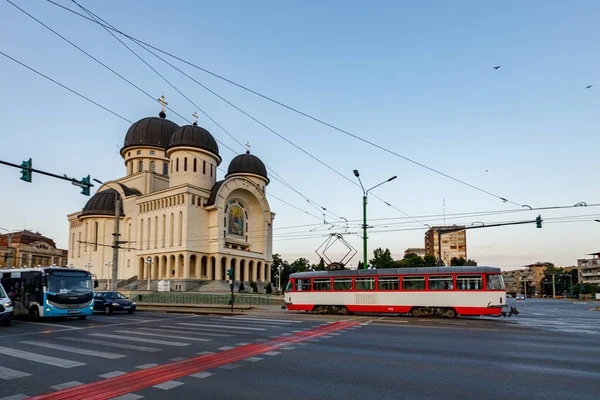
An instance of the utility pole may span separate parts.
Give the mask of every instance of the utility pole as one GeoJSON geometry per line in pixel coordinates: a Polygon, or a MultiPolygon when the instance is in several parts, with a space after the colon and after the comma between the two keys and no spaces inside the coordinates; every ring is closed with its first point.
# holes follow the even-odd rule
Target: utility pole
{"type": "Polygon", "coordinates": [[[444,262],[442,258],[442,248],[441,233],[439,229],[437,230],[438,242],[438,266],[444,266],[444,262]]]}
{"type": "Polygon", "coordinates": [[[112,276],[112,283],[111,291],[117,291],[118,281],[118,255],[120,240],[119,242],[120,232],[119,234],[120,226],[121,202],[120,196],[118,192],[116,192],[115,199],[115,211],[114,230],[113,237],[114,235],[113,247],[112,276]]]}
{"type": "Polygon", "coordinates": [[[368,241],[367,232],[367,196],[366,191],[363,197],[363,269],[366,269],[368,265],[367,254],[367,239],[368,241]]]}
{"type": "Polygon", "coordinates": [[[12,233],[9,233],[8,238],[8,249],[7,268],[9,269],[11,268],[12,260],[12,233]]]}
{"type": "Polygon", "coordinates": [[[552,282],[553,294],[553,298],[556,298],[555,291],[555,276],[556,275],[552,274],[552,282]]]}

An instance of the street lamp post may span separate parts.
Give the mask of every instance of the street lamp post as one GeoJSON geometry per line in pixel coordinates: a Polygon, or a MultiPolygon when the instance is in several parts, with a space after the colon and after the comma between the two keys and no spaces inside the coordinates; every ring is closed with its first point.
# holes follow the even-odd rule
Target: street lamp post
{"type": "Polygon", "coordinates": [[[86,267],[89,269],[87,270],[91,272],[91,266],[92,268],[93,264],[89,262],[85,264],[85,268],[86,267]]]}
{"type": "Polygon", "coordinates": [[[145,261],[148,267],[147,268],[147,290],[150,291],[150,272],[151,266],[153,263],[152,259],[151,257],[147,257],[146,261],[145,261]]]}
{"type": "Polygon", "coordinates": [[[357,169],[353,170],[354,175],[358,178],[360,185],[363,191],[363,269],[367,269],[368,265],[367,256],[367,203],[367,197],[369,192],[374,189],[380,186],[397,178],[397,176],[394,176],[378,184],[367,190],[366,191],[364,187],[360,178],[361,177],[357,169]]]}
{"type": "Polygon", "coordinates": [[[569,274],[560,274],[560,276],[565,276],[569,277],[570,281],[570,288],[569,293],[571,298],[573,297],[572,290],[573,290],[572,283],[572,276],[569,274]]]}
{"type": "MultiPolygon", "coordinates": [[[[104,266],[107,266],[109,270],[109,272],[112,266],[112,262],[110,261],[108,261],[104,263],[104,266]]],[[[104,280],[103,270],[102,268],[102,277],[104,280]]],[[[108,289],[109,284],[106,284],[106,288],[108,289]]],[[[107,280],[110,281],[110,278],[107,280]]]]}

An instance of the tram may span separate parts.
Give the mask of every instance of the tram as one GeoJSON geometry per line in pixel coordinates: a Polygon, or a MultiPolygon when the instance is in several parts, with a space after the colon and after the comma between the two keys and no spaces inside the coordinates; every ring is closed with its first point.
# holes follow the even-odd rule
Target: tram
{"type": "Polygon", "coordinates": [[[405,313],[416,317],[435,316],[451,318],[459,316],[502,316],[502,308],[506,306],[506,292],[500,268],[492,267],[469,267],[438,267],[325,271],[304,272],[291,274],[285,292],[285,303],[288,310],[296,310],[326,314],[373,313],[405,313]]]}

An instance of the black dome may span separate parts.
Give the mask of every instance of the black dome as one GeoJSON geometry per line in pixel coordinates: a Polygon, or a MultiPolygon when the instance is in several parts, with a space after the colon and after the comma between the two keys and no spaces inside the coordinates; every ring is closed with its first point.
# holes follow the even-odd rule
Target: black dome
{"type": "Polygon", "coordinates": [[[257,157],[251,154],[247,153],[245,154],[239,155],[234,158],[229,165],[227,174],[226,178],[232,174],[245,173],[249,173],[261,176],[265,178],[269,182],[266,168],[263,162],[257,157]]]}
{"type": "Polygon", "coordinates": [[[217,143],[211,134],[206,129],[193,125],[186,125],[177,129],[171,136],[169,148],[172,148],[182,146],[194,147],[208,151],[220,157],[217,143]]]}
{"type": "Polygon", "coordinates": [[[178,125],[164,118],[149,117],[147,118],[143,118],[132,125],[127,132],[124,142],[123,150],[126,148],[134,146],[152,146],[166,149],[169,145],[171,136],[179,127],[178,125]]]}
{"type": "MultiPolygon", "coordinates": [[[[101,215],[114,216],[115,214],[115,198],[118,193],[115,189],[108,189],[103,191],[98,192],[93,196],[90,199],[86,204],[83,209],[81,216],[101,215]]],[[[122,210],[121,211],[121,216],[125,216],[122,210]]]]}

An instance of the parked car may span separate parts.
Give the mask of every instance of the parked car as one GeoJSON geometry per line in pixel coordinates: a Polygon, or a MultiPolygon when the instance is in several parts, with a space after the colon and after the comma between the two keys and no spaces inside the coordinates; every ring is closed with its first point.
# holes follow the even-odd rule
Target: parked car
{"type": "Polygon", "coordinates": [[[115,311],[126,311],[131,314],[136,310],[136,303],[120,292],[96,292],[94,295],[94,310],[103,312],[108,315],[115,311]]]}
{"type": "Polygon", "coordinates": [[[517,294],[516,297],[517,302],[519,300],[525,300],[525,295],[523,294],[517,294]]]}
{"type": "Polygon", "coordinates": [[[8,296],[1,283],[0,285],[0,325],[10,325],[13,315],[13,305],[11,300],[8,296]]]}

